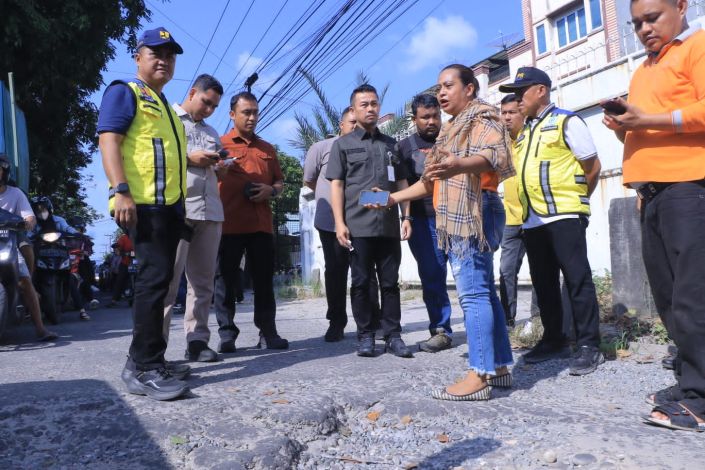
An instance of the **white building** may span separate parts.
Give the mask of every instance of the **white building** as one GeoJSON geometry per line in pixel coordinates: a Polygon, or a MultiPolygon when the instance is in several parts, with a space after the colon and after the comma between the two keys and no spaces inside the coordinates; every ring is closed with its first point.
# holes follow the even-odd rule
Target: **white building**
{"type": "MultiPolygon", "coordinates": [[[[552,99],[558,106],[578,113],[586,122],[594,138],[602,165],[600,182],[591,199],[592,214],[587,236],[590,263],[595,272],[600,273],[610,269],[610,246],[608,212],[611,199],[634,196],[634,192],[622,186],[622,145],[610,130],[601,123],[602,111],[599,105],[600,100],[616,96],[626,96],[631,75],[645,57],[645,53],[632,29],[629,0],[521,0],[523,19],[524,39],[511,45],[507,45],[495,54],[471,66],[480,84],[480,97],[498,106],[503,94],[498,91],[499,84],[512,82],[518,68],[525,66],[534,66],[547,71],[553,82],[552,99]]],[[[419,283],[415,262],[407,246],[404,242],[400,282],[419,283]]],[[[705,0],[689,0],[688,20],[705,17],[705,0]]],[[[519,278],[529,281],[528,263],[524,262],[519,278]]],[[[311,268],[319,268],[322,276],[322,254],[318,253],[311,268]]],[[[314,243],[312,252],[320,252],[320,242],[314,243]]],[[[495,266],[497,272],[499,257],[497,253],[495,266]]]]}

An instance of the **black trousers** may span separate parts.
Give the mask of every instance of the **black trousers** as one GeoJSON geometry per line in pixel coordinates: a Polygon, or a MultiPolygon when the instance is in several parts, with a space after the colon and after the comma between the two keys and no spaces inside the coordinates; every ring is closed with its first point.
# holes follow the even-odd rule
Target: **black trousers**
{"type": "MultiPolygon", "coordinates": [[[[347,289],[348,271],[350,263],[350,253],[348,249],[343,247],[338,243],[335,232],[331,232],[319,229],[319,236],[321,240],[325,264],[325,270],[324,277],[327,303],[328,307],[326,316],[332,327],[343,328],[347,325],[348,319],[346,310],[347,298],[347,289]]],[[[370,294],[374,319],[373,324],[374,329],[379,328],[379,286],[377,280],[376,272],[372,270],[370,278],[370,294]]]]}
{"type": "Polygon", "coordinates": [[[383,237],[352,237],[352,244],[355,250],[350,253],[351,281],[350,297],[353,315],[357,325],[358,336],[373,335],[380,326],[385,338],[400,337],[401,327],[400,293],[398,283],[398,275],[401,258],[401,245],[399,239],[383,237]],[[381,297],[381,303],[379,325],[377,324],[371,286],[375,271],[379,282],[381,297]]]}
{"type": "Polygon", "coordinates": [[[535,289],[544,331],[544,341],[560,342],[565,340],[563,320],[564,316],[561,297],[560,273],[562,273],[573,313],[573,324],[578,346],[599,346],[600,341],[599,324],[599,309],[590,266],[588,260],[585,233],[588,224],[587,217],[564,219],[535,228],[524,230],[524,237],[533,285],[535,289]]]}
{"type": "Polygon", "coordinates": [[[642,245],[643,257],[656,308],[670,336],[678,348],[680,361],[676,362],[676,378],[685,399],[683,403],[696,415],[705,419],[705,188],[695,183],[680,183],[671,186],[661,192],[651,201],[643,204],[642,245]]]}
{"type": "Polygon", "coordinates": [[[118,271],[114,280],[113,289],[113,293],[112,300],[116,302],[119,301],[122,296],[127,285],[128,277],[129,277],[128,266],[120,263],[118,267],[118,271]]]}
{"type": "Polygon", "coordinates": [[[276,311],[276,305],[273,287],[274,265],[274,247],[272,234],[263,232],[245,234],[222,234],[218,255],[218,266],[216,274],[215,295],[215,307],[221,341],[235,340],[240,332],[234,322],[236,295],[237,269],[240,265],[244,253],[247,252],[247,262],[252,278],[254,294],[254,324],[264,336],[268,337],[278,335],[275,323],[276,311]]]}
{"type": "Polygon", "coordinates": [[[164,363],[164,355],[167,345],[163,336],[164,302],[173,273],[176,251],[183,228],[183,215],[178,203],[172,206],[160,207],[137,206],[137,226],[127,232],[133,243],[139,267],[135,280],[135,288],[132,312],[134,325],[132,342],[129,351],[130,358],[138,370],[147,370],[161,367],[164,363]]]}

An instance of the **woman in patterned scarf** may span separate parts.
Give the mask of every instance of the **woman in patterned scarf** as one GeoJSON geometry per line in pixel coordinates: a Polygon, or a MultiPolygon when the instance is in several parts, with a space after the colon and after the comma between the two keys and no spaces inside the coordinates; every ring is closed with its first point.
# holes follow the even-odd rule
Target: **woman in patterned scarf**
{"type": "MultiPolygon", "coordinates": [[[[438,244],[448,255],[465,319],[468,346],[469,372],[464,380],[432,393],[433,398],[448,400],[489,400],[492,386],[506,387],[512,385],[508,367],[513,361],[502,308],[492,308],[489,289],[493,289],[493,249],[499,242],[489,225],[483,233],[482,195],[480,173],[495,171],[501,181],[515,174],[509,146],[510,139],[503,126],[496,108],[476,98],[477,82],[471,69],[454,63],[442,70],[439,76],[437,96],[442,109],[453,117],[444,126],[427,161],[424,175],[420,181],[407,189],[390,195],[387,207],[409,200],[417,199],[432,193],[436,215],[438,244]]],[[[493,215],[487,214],[484,222],[492,226],[493,215]]]]}

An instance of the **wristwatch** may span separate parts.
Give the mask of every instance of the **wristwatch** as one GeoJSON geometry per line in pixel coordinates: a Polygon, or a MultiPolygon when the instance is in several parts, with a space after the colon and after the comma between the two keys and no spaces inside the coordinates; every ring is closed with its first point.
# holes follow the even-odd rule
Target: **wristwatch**
{"type": "Polygon", "coordinates": [[[124,194],[129,193],[130,189],[128,183],[122,182],[124,183],[120,183],[114,188],[110,188],[109,193],[109,197],[114,197],[116,193],[117,194],[124,194]]]}
{"type": "Polygon", "coordinates": [[[272,190],[271,197],[273,198],[277,196],[278,194],[277,188],[272,185],[272,190]]]}
{"type": "Polygon", "coordinates": [[[403,221],[410,221],[410,222],[414,220],[414,217],[412,216],[402,216],[401,219],[403,221]]]}

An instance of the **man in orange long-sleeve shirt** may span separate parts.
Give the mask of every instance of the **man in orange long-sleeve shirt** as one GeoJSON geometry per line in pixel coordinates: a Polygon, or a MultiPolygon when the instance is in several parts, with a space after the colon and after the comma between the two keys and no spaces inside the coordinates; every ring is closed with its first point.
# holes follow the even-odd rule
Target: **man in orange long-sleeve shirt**
{"type": "Polygon", "coordinates": [[[222,145],[232,159],[225,163],[226,169],[219,184],[220,195],[224,210],[224,218],[216,279],[215,300],[216,315],[219,325],[220,342],[219,353],[235,353],[235,341],[240,331],[234,324],[236,271],[245,252],[252,271],[254,294],[254,324],[260,331],[260,346],[269,349],[288,349],[288,341],[278,335],[275,322],[276,306],[273,288],[274,265],[273,222],[270,200],[283,191],[283,176],[275,148],[255,134],[259,111],[256,98],[250,92],[242,92],[232,97],[230,116],[235,127],[221,138],[222,145]]]}
{"type": "Polygon", "coordinates": [[[689,27],[686,18],[687,0],[631,0],[632,23],[639,38],[648,51],[648,58],[635,72],[630,85],[628,102],[620,99],[615,101],[624,108],[625,113],[606,112],[603,121],[625,143],[623,171],[625,184],[637,190],[642,202],[642,252],[656,307],[680,354],[674,364],[678,384],[648,396],[647,400],[654,405],[653,412],[644,419],[651,424],[676,429],[705,431],[705,235],[705,89],[705,33],[699,23],[689,27]]]}

